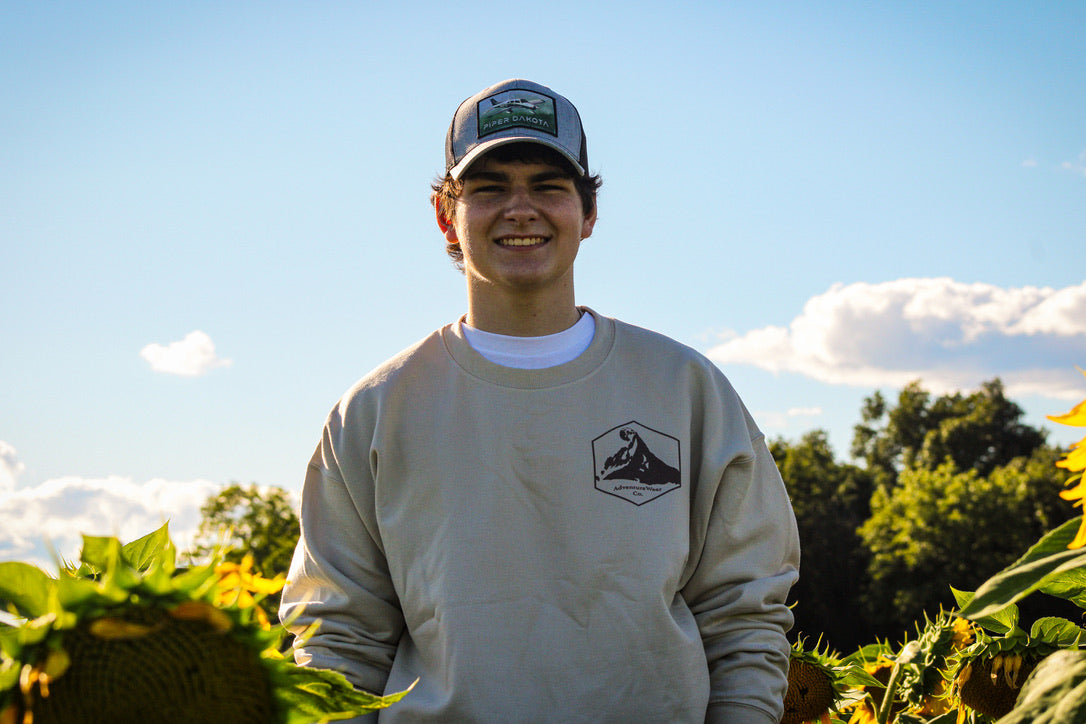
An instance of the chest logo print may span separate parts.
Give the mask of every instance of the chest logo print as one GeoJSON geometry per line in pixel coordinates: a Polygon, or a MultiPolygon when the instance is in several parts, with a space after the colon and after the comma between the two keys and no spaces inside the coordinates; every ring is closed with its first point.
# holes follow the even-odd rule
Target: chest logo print
{"type": "Polygon", "coordinates": [[[612,429],[593,440],[594,483],[597,490],[619,497],[639,506],[651,501],[681,486],[679,441],[673,437],[647,427],[634,420],[612,429]]]}

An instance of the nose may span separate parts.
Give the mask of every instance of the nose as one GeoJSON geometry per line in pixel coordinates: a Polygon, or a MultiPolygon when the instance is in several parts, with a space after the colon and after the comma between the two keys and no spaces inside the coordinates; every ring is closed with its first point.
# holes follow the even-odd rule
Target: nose
{"type": "Polygon", "coordinates": [[[505,217],[510,220],[520,222],[534,220],[538,215],[537,209],[534,205],[528,188],[521,186],[514,186],[510,191],[504,211],[505,217]]]}

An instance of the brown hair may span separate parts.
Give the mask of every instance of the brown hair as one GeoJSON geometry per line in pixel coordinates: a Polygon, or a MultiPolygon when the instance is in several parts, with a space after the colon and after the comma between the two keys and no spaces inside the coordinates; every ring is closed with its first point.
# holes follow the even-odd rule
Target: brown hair
{"type": "MultiPolygon", "coordinates": [[[[532,163],[544,163],[560,167],[572,178],[582,204],[583,213],[587,217],[595,212],[597,193],[603,181],[598,174],[581,176],[567,159],[558,152],[540,144],[529,142],[517,142],[499,146],[484,155],[501,163],[515,162],[532,163]]],[[[436,179],[431,186],[432,192],[430,196],[431,203],[448,221],[453,219],[456,201],[463,189],[463,182],[447,175],[443,178],[436,179]]],[[[463,253],[459,244],[446,243],[446,251],[456,268],[463,270],[463,253]]]]}

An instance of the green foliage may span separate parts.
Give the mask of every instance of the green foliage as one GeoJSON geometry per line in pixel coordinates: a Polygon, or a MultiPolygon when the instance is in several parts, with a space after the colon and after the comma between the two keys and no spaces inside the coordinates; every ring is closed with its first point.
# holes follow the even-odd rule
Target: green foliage
{"type": "Polygon", "coordinates": [[[883,486],[892,486],[902,470],[910,467],[937,468],[949,457],[960,470],[974,469],[981,477],[1019,457],[1027,457],[1045,442],[1045,433],[1022,422],[1023,410],[1005,396],[1002,382],[997,378],[984,383],[979,390],[970,394],[954,393],[933,399],[918,380],[910,383],[900,392],[896,406],[891,407],[878,391],[865,401],[861,413],[861,423],[855,427],[852,451],[854,457],[863,461],[883,486]]]}
{"type": "Polygon", "coordinates": [[[806,434],[796,445],[775,440],[769,447],[788,486],[797,520],[803,555],[802,576],[791,592],[792,599],[799,603],[794,609],[796,634],[823,635],[839,647],[849,650],[868,639],[868,631],[857,623],[861,617],[855,582],[863,578],[866,568],[866,554],[855,531],[868,516],[872,481],[862,470],[852,465],[840,464],[835,460],[825,432],[818,430],[806,434]]]}
{"type": "Polygon", "coordinates": [[[973,619],[982,619],[1005,609],[1031,593],[1037,591],[1069,600],[1086,610],[1086,549],[1068,549],[1068,545],[1077,532],[1079,522],[1077,518],[1068,521],[1058,528],[1046,534],[1018,560],[986,581],[976,592],[967,605],[963,605],[962,616],[973,619]]]}
{"type": "MultiPolygon", "coordinates": [[[[803,556],[801,579],[793,591],[797,634],[824,635],[835,646],[846,648],[879,637],[896,637],[926,614],[933,616],[952,602],[947,586],[973,587],[1010,562],[1042,534],[1069,519],[1075,512],[1058,497],[1063,485],[1056,463],[1061,452],[1045,444],[1045,432],[1022,423],[1023,410],[1006,398],[1001,381],[993,379],[973,392],[933,396],[918,382],[910,383],[891,401],[878,392],[865,399],[851,449],[856,465],[836,461],[823,431],[815,430],[795,442],[774,441],[770,447],[791,495],[799,527],[803,556]]],[[[1030,603],[1031,615],[1049,615],[1046,605],[1030,603]]]]}
{"type": "Polygon", "coordinates": [[[886,622],[885,635],[904,627],[924,614],[952,604],[948,587],[950,582],[965,589],[975,587],[997,570],[1015,560],[1059,516],[1058,495],[1061,485],[1051,464],[1052,450],[1042,449],[1034,453],[1035,461],[1017,460],[983,477],[975,467],[962,471],[949,459],[934,469],[916,466],[904,469],[893,489],[877,489],[871,499],[871,515],[858,531],[871,556],[868,571],[869,586],[864,595],[868,614],[875,620],[886,622]],[[1042,499],[1053,501],[1053,505],[1043,504],[1042,499]]]}
{"type": "MultiPolygon", "coordinates": [[[[286,575],[296,545],[300,535],[300,522],[294,506],[286,490],[276,487],[262,487],[255,484],[243,485],[234,483],[215,495],[210,496],[201,508],[202,518],[190,557],[199,560],[220,549],[223,560],[232,563],[241,563],[246,556],[250,556],[257,573],[268,579],[286,575]]],[[[277,592],[261,600],[259,604],[269,618],[275,619],[282,594],[277,592]]]]}
{"type": "Polygon", "coordinates": [[[285,490],[277,487],[262,487],[255,484],[243,485],[234,483],[208,499],[201,508],[202,519],[193,548],[193,555],[198,558],[206,556],[221,545],[227,549],[224,560],[237,563],[247,554],[251,554],[259,573],[265,577],[272,578],[287,571],[300,533],[299,519],[294,504],[285,490]]]}

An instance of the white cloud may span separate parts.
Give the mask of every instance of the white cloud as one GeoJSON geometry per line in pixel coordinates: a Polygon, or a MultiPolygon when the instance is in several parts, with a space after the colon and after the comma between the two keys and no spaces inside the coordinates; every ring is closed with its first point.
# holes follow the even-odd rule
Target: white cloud
{"type": "Polygon", "coordinates": [[[16,482],[20,474],[25,470],[25,466],[18,458],[16,449],[10,444],[0,439],[0,497],[14,490],[16,482]]]}
{"type": "Polygon", "coordinates": [[[871,387],[899,387],[918,378],[935,394],[976,387],[980,382],[998,376],[1003,380],[1009,396],[1038,395],[1059,399],[1080,399],[1083,391],[1074,365],[1086,365],[1086,283],[1062,289],[1027,287],[1006,289],[986,284],[966,284],[946,278],[902,279],[878,284],[837,284],[809,301],[788,327],[769,326],[729,338],[707,351],[710,357],[721,364],[748,364],[774,372],[795,372],[826,383],[871,387]]]}
{"type": "Polygon", "coordinates": [[[218,492],[224,486],[207,480],[175,481],[156,479],[137,483],[126,477],[112,476],[105,478],[62,477],[46,481],[35,487],[0,491],[0,560],[18,560],[38,565],[50,571],[55,570],[51,549],[66,561],[77,560],[82,541],[81,535],[114,535],[124,543],[151,532],[168,520],[171,538],[180,550],[189,547],[201,520],[200,508],[208,497],[218,492]]]}
{"type": "Polygon", "coordinates": [[[1078,175],[1086,175],[1086,151],[1083,151],[1075,161],[1066,161],[1062,163],[1062,167],[1078,175]]]}
{"type": "Polygon", "coordinates": [[[767,410],[754,411],[753,415],[763,432],[779,434],[783,431],[792,429],[794,424],[809,424],[809,418],[822,417],[824,410],[818,407],[797,408],[793,407],[784,412],[767,410]],[[803,423],[798,422],[798,418],[803,418],[803,423]]]}
{"type": "Polygon", "coordinates": [[[152,369],[156,371],[183,376],[200,376],[214,368],[232,365],[232,360],[216,357],[214,344],[207,334],[198,329],[186,335],[182,340],[163,345],[155,343],[149,344],[140,351],[140,356],[149,363],[152,369]]]}

